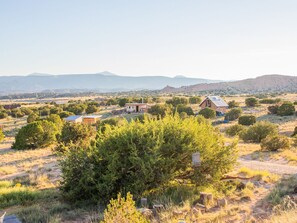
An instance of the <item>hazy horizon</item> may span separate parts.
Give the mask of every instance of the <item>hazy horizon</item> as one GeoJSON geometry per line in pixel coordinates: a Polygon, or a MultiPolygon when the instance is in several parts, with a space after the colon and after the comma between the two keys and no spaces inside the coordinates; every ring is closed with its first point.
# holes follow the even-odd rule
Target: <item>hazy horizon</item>
{"type": "Polygon", "coordinates": [[[122,76],[171,76],[182,75],[188,77],[218,80],[240,80],[270,74],[297,76],[297,65],[295,61],[297,54],[297,26],[296,1],[266,0],[260,1],[252,0],[247,2],[231,0],[223,1],[215,0],[210,2],[195,0],[183,1],[179,0],[149,1],[128,1],[112,0],[107,2],[99,0],[82,1],[76,0],[52,0],[43,1],[31,0],[25,1],[12,0],[0,2],[0,76],[25,75],[33,73],[64,74],[91,74],[106,70],[122,76]]]}

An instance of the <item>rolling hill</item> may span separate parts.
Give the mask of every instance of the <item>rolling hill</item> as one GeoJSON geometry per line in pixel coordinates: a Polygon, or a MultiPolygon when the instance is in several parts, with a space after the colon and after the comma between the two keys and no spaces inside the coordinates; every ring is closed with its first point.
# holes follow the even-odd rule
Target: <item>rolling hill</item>
{"type": "Polygon", "coordinates": [[[187,86],[177,88],[172,86],[168,86],[161,90],[161,92],[166,93],[176,93],[180,92],[185,93],[204,92],[213,93],[224,93],[228,94],[245,93],[250,93],[273,92],[297,92],[297,76],[273,75],[264,75],[256,78],[252,78],[238,81],[225,82],[211,83],[203,83],[187,86]]]}

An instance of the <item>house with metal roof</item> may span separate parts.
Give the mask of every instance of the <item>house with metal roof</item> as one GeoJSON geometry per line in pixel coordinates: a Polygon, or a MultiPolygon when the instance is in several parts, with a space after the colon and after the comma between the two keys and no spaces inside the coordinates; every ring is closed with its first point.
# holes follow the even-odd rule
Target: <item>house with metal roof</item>
{"type": "Polygon", "coordinates": [[[201,109],[203,109],[207,107],[212,109],[216,111],[216,112],[225,113],[228,107],[228,104],[219,96],[207,96],[199,105],[201,109]]]}

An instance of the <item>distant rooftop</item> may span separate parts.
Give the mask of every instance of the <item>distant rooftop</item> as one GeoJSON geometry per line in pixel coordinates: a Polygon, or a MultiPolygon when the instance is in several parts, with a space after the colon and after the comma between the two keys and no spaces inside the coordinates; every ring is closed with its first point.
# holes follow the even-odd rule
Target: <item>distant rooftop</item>
{"type": "Polygon", "coordinates": [[[219,96],[207,96],[206,99],[208,98],[210,100],[218,107],[228,107],[228,104],[219,96]]]}
{"type": "Polygon", "coordinates": [[[72,115],[74,116],[70,116],[64,119],[67,121],[74,121],[82,117],[83,116],[77,115],[72,115]]]}

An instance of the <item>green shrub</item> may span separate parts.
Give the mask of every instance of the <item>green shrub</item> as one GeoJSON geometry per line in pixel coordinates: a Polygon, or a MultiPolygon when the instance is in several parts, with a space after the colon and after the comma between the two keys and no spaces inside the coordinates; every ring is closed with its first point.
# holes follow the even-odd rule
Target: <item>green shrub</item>
{"type": "Polygon", "coordinates": [[[238,124],[234,124],[236,125],[233,125],[227,128],[225,132],[228,136],[232,136],[239,135],[241,131],[243,131],[246,127],[242,125],[238,124]]]}
{"type": "Polygon", "coordinates": [[[94,113],[98,111],[98,107],[96,106],[97,105],[89,104],[86,109],[86,113],[89,114],[90,114],[94,113]]]}
{"type": "Polygon", "coordinates": [[[152,106],[148,109],[148,113],[155,116],[165,117],[166,114],[171,114],[172,112],[172,105],[162,104],[164,105],[160,104],[155,104],[157,105],[152,106]]]}
{"type": "Polygon", "coordinates": [[[189,103],[192,104],[200,104],[202,100],[201,97],[197,96],[193,96],[189,98],[189,103]]]}
{"type": "Polygon", "coordinates": [[[132,101],[128,98],[120,98],[118,101],[119,106],[121,107],[125,107],[126,103],[128,103],[132,101]]]}
{"type": "Polygon", "coordinates": [[[187,98],[183,97],[173,97],[173,98],[166,101],[166,104],[169,104],[173,106],[174,107],[175,107],[180,104],[182,104],[187,105],[189,101],[188,100],[187,98]]]}
{"type": "Polygon", "coordinates": [[[56,140],[56,136],[58,132],[57,128],[54,123],[47,121],[43,120],[45,121],[39,121],[30,123],[20,129],[16,136],[15,141],[13,144],[12,148],[17,150],[41,148],[49,145],[55,142],[56,140]]]}
{"type": "Polygon", "coordinates": [[[232,109],[225,114],[225,120],[231,121],[235,120],[239,118],[242,112],[243,111],[239,108],[234,108],[232,109]]]}
{"type": "Polygon", "coordinates": [[[252,125],[256,123],[256,117],[252,115],[247,115],[239,117],[238,124],[245,125],[252,125]]]}
{"type": "Polygon", "coordinates": [[[72,115],[74,115],[74,113],[66,111],[63,111],[58,114],[60,117],[61,118],[66,118],[72,115]]]}
{"type": "Polygon", "coordinates": [[[295,105],[294,107],[293,103],[289,102],[284,102],[278,109],[277,111],[277,115],[284,116],[294,115],[295,111],[295,105]]]}
{"type": "Polygon", "coordinates": [[[188,115],[194,115],[194,113],[191,107],[181,104],[179,104],[178,106],[177,104],[176,111],[180,114],[183,112],[187,114],[188,115]]]}
{"type": "Polygon", "coordinates": [[[39,119],[39,115],[36,113],[31,113],[27,118],[27,123],[30,123],[38,120],[39,119]]]}
{"type": "Polygon", "coordinates": [[[250,97],[252,98],[247,98],[245,99],[245,103],[247,107],[253,107],[257,106],[259,102],[258,101],[256,98],[250,97]]]}
{"type": "Polygon", "coordinates": [[[3,119],[8,117],[8,115],[6,111],[0,111],[0,119],[3,119]]]}
{"type": "Polygon", "coordinates": [[[63,127],[61,133],[61,134],[58,139],[59,144],[58,149],[59,151],[64,146],[68,146],[71,144],[79,145],[84,147],[89,146],[90,140],[94,137],[96,133],[93,127],[89,126],[91,125],[76,123],[66,122],[63,127]]]}
{"type": "Polygon", "coordinates": [[[252,142],[259,143],[265,138],[269,135],[273,135],[277,134],[277,126],[269,122],[264,121],[258,122],[244,130],[240,132],[239,137],[246,142],[252,142]]]}
{"type": "Polygon", "coordinates": [[[239,103],[234,100],[228,102],[228,107],[231,108],[239,107],[239,103]]]}
{"type": "Polygon", "coordinates": [[[280,102],[282,100],[278,98],[274,99],[266,98],[261,100],[260,99],[259,103],[264,104],[275,104],[280,102]]]}
{"type": "Polygon", "coordinates": [[[271,105],[273,106],[268,106],[268,110],[269,114],[277,114],[279,106],[277,105],[271,105]]]}
{"type": "Polygon", "coordinates": [[[216,117],[216,112],[214,110],[207,107],[205,108],[201,110],[200,109],[199,115],[201,115],[205,118],[208,119],[212,119],[216,117]]]}
{"type": "Polygon", "coordinates": [[[125,197],[121,197],[121,193],[118,194],[117,199],[111,199],[109,204],[104,212],[104,220],[99,223],[115,223],[119,222],[148,223],[149,221],[136,209],[135,204],[135,203],[132,198],[132,196],[128,191],[126,198],[125,200],[125,197]]]}
{"type": "Polygon", "coordinates": [[[262,150],[271,151],[276,151],[280,149],[289,149],[290,147],[290,143],[289,139],[285,136],[279,135],[269,135],[261,141],[261,148],[262,150]]]}
{"type": "Polygon", "coordinates": [[[68,150],[60,163],[61,165],[63,181],[61,188],[67,198],[73,201],[87,200],[88,202],[99,203],[104,203],[117,196],[118,192],[126,193],[131,190],[137,199],[144,194],[161,187],[166,187],[168,183],[181,178],[197,185],[208,185],[220,181],[222,175],[231,170],[237,159],[236,155],[235,144],[224,146],[223,137],[208,122],[192,117],[181,119],[177,116],[168,116],[163,119],[146,119],[143,123],[138,121],[126,122],[123,126],[107,127],[104,132],[99,130],[95,144],[87,148],[75,147],[68,150]],[[191,159],[192,153],[200,151],[202,168],[193,168],[191,159]]]}

